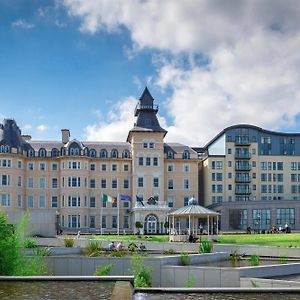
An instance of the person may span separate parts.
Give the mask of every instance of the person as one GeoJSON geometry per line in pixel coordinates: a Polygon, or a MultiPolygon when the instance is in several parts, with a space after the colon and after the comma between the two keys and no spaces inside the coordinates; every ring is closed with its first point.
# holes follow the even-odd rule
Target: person
{"type": "Polygon", "coordinates": [[[193,243],[194,239],[193,235],[194,234],[190,233],[188,239],[189,243],[193,243]]]}
{"type": "Polygon", "coordinates": [[[80,231],[78,231],[77,235],[77,239],[81,238],[80,237],[80,231]]]}
{"type": "Polygon", "coordinates": [[[108,248],[110,251],[114,251],[115,250],[115,246],[114,241],[111,241],[108,246],[108,248]]]}
{"type": "Polygon", "coordinates": [[[143,252],[146,251],[146,247],[145,246],[143,243],[141,243],[139,248],[141,249],[139,250],[143,252]]]}
{"type": "Polygon", "coordinates": [[[119,242],[116,247],[117,252],[118,251],[120,251],[124,250],[124,246],[122,242],[119,242]]]}

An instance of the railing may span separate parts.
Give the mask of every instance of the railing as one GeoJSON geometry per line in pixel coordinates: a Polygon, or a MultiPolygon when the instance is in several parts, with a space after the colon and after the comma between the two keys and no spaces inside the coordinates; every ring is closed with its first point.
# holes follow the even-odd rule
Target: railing
{"type": "Polygon", "coordinates": [[[235,154],[235,158],[238,159],[249,159],[251,158],[251,154],[248,152],[244,153],[240,152],[236,152],[235,154]]]}
{"type": "Polygon", "coordinates": [[[235,170],[238,171],[250,171],[251,169],[251,165],[249,164],[236,164],[235,166],[235,170]]]}

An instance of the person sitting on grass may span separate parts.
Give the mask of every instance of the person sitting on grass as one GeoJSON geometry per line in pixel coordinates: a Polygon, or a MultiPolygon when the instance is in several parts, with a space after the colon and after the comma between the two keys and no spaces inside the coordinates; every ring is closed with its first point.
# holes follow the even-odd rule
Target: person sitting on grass
{"type": "Polygon", "coordinates": [[[144,244],[142,243],[141,243],[139,248],[141,252],[142,250],[142,252],[146,251],[146,248],[144,244]]]}
{"type": "Polygon", "coordinates": [[[113,240],[110,244],[109,242],[108,248],[110,251],[114,251],[115,249],[115,245],[113,240]]]}
{"type": "Polygon", "coordinates": [[[123,251],[124,250],[124,246],[122,242],[119,242],[116,247],[116,250],[119,251],[123,251]]]}

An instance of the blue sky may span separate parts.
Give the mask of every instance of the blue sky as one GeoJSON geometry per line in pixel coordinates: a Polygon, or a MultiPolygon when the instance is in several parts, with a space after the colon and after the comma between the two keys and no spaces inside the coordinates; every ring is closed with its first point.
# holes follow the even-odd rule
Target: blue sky
{"type": "Polygon", "coordinates": [[[299,121],[300,101],[299,83],[300,75],[300,23],[299,19],[300,3],[295,0],[279,1],[275,0],[255,1],[209,1],[197,0],[177,1],[99,0],[21,1],[0,0],[0,118],[15,118],[23,134],[31,134],[35,140],[60,139],[60,128],[70,128],[72,137],[82,140],[126,141],[127,132],[134,124],[133,109],[146,84],[160,107],[159,117],[162,124],[168,131],[167,140],[201,146],[225,127],[238,123],[248,123],[272,130],[293,132],[300,131],[299,121]]]}

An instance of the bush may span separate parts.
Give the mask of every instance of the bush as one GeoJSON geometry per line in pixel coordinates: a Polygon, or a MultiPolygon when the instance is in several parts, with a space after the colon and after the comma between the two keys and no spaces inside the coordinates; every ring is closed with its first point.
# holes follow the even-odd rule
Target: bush
{"type": "Polygon", "coordinates": [[[151,287],[152,285],[152,280],[151,269],[145,266],[144,263],[144,262],[141,256],[132,256],[131,259],[131,264],[133,269],[134,277],[134,287],[138,288],[141,287],[151,287]]]}
{"type": "Polygon", "coordinates": [[[24,242],[24,247],[26,248],[30,248],[30,249],[38,247],[37,246],[36,241],[32,239],[25,239],[24,242]]]}
{"type": "Polygon", "coordinates": [[[190,264],[190,258],[188,253],[186,252],[181,252],[180,255],[180,261],[181,265],[185,266],[190,264]]]}
{"type": "Polygon", "coordinates": [[[249,259],[251,266],[258,266],[260,262],[260,257],[258,255],[254,254],[252,255],[251,255],[249,259]]]}
{"type": "Polygon", "coordinates": [[[119,251],[115,250],[113,251],[112,251],[110,256],[113,257],[123,257],[127,255],[128,254],[126,250],[119,251]]]}
{"type": "Polygon", "coordinates": [[[165,255],[171,255],[175,254],[175,250],[173,249],[166,249],[168,250],[164,250],[163,253],[165,255]]]}
{"type": "Polygon", "coordinates": [[[70,247],[70,248],[74,246],[74,242],[75,242],[73,238],[71,237],[67,237],[65,238],[64,239],[64,246],[66,247],[70,247]]]}
{"type": "Polygon", "coordinates": [[[38,256],[50,256],[51,254],[51,249],[48,247],[44,247],[42,248],[37,248],[35,251],[35,255],[38,256]]]}
{"type": "Polygon", "coordinates": [[[201,253],[211,253],[213,248],[213,244],[212,242],[207,240],[204,240],[200,242],[199,251],[201,253]]]}
{"type": "Polygon", "coordinates": [[[114,263],[110,263],[110,264],[105,265],[97,267],[97,268],[94,274],[96,276],[103,276],[108,275],[114,265],[114,263]]]}
{"type": "Polygon", "coordinates": [[[88,256],[93,257],[101,255],[103,250],[101,241],[93,240],[91,242],[90,240],[88,246],[86,250],[88,256]]]}

